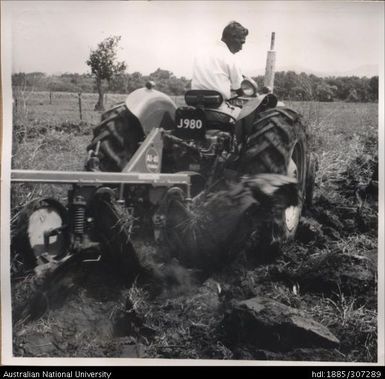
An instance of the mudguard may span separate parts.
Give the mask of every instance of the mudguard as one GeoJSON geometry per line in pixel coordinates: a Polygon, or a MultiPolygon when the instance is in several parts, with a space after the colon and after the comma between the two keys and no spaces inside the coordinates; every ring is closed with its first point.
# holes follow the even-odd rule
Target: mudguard
{"type": "Polygon", "coordinates": [[[125,101],[125,104],[128,109],[139,121],[146,135],[154,128],[162,127],[167,129],[167,123],[174,122],[175,118],[176,104],[170,97],[159,91],[152,89],[144,88],[140,88],[129,94],[125,101]]]}
{"type": "Polygon", "coordinates": [[[277,104],[278,100],[276,96],[272,94],[263,94],[251,99],[245,104],[243,105],[242,109],[237,118],[237,120],[243,119],[255,111],[265,110],[270,108],[274,108],[277,104]]]}

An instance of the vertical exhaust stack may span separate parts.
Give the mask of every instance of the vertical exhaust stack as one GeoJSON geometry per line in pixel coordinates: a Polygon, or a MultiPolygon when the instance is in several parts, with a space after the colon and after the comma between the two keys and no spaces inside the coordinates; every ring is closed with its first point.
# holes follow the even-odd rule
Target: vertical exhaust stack
{"type": "Polygon", "coordinates": [[[275,32],[272,32],[271,37],[271,42],[270,49],[267,53],[266,67],[265,69],[264,86],[268,88],[273,93],[274,83],[275,70],[276,52],[274,51],[275,37],[275,32]]]}

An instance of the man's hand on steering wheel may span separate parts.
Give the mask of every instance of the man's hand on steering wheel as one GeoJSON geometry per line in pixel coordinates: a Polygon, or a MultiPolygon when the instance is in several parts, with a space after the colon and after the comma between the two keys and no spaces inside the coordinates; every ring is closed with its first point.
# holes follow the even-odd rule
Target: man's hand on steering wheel
{"type": "Polygon", "coordinates": [[[243,88],[240,88],[236,90],[231,90],[231,96],[232,94],[231,98],[227,99],[230,100],[237,99],[239,97],[244,95],[244,93],[242,89],[243,88]]]}

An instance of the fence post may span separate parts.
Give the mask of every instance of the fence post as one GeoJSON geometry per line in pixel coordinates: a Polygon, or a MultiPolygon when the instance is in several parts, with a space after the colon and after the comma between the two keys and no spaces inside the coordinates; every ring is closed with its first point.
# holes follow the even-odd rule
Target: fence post
{"type": "Polygon", "coordinates": [[[80,118],[81,122],[83,120],[82,111],[82,101],[81,97],[82,93],[80,92],[79,91],[78,96],[79,110],[80,118]]]}
{"type": "Polygon", "coordinates": [[[52,91],[50,91],[49,95],[50,101],[50,105],[52,105],[52,91]]]}

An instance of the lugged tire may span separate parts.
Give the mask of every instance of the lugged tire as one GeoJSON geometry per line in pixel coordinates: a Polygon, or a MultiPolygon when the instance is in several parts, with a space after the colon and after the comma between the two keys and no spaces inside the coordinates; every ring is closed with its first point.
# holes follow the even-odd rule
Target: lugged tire
{"type": "Polygon", "coordinates": [[[102,114],[101,123],[93,130],[93,140],[86,150],[95,150],[98,142],[100,141],[100,149],[99,151],[100,163],[99,167],[101,171],[114,172],[119,172],[123,169],[137,149],[140,143],[144,138],[144,133],[138,120],[132,115],[124,104],[120,104],[102,114]]]}
{"type": "MultiPolygon", "coordinates": [[[[253,123],[251,127],[241,154],[240,161],[240,173],[245,174],[277,173],[276,174],[288,175],[290,170],[291,159],[296,163],[297,169],[298,190],[300,195],[300,201],[299,208],[301,213],[306,192],[307,162],[309,158],[309,154],[307,150],[307,136],[306,129],[298,113],[286,107],[278,107],[261,112],[253,123]]],[[[286,215],[285,211],[279,211],[274,216],[274,222],[270,229],[272,242],[276,241],[280,241],[293,238],[297,228],[298,222],[289,229],[286,220],[286,215]]]]}

